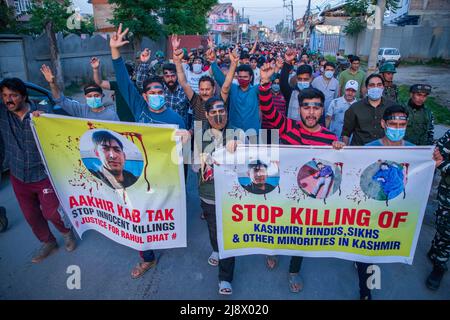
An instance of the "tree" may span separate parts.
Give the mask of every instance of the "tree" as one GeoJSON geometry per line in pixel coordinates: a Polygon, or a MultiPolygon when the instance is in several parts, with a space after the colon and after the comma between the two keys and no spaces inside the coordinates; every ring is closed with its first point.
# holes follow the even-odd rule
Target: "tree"
{"type": "Polygon", "coordinates": [[[133,39],[135,50],[139,50],[140,43],[143,37],[146,36],[153,40],[158,40],[162,33],[162,27],[160,23],[158,14],[163,6],[164,0],[142,0],[138,1],[122,0],[109,0],[109,3],[115,5],[113,13],[113,19],[108,21],[117,27],[122,22],[124,29],[129,28],[130,32],[129,34],[133,39]]]}
{"type": "Polygon", "coordinates": [[[16,24],[16,22],[13,8],[8,6],[5,1],[1,0],[0,1],[0,32],[8,32],[14,29],[16,24]]]}
{"type": "MultiPolygon", "coordinates": [[[[347,0],[344,6],[345,13],[350,16],[348,23],[343,30],[346,34],[355,36],[357,40],[357,35],[367,27],[367,19],[375,14],[378,10],[368,10],[371,5],[378,5],[379,10],[378,11],[379,14],[376,20],[383,19],[385,8],[395,13],[398,8],[399,0],[384,0],[380,1],[374,0],[347,0]]],[[[376,26],[371,51],[378,50],[379,43],[381,35],[382,21],[376,21],[376,26]],[[372,48],[376,45],[376,49],[372,48]]],[[[357,47],[357,41],[356,43],[356,49],[357,47]]]]}
{"type": "Polygon", "coordinates": [[[283,20],[279,22],[275,27],[276,32],[280,34],[283,32],[284,26],[284,20],[283,20]]]}
{"type": "Polygon", "coordinates": [[[217,0],[172,0],[166,0],[161,15],[163,19],[164,25],[163,29],[166,34],[203,34],[207,33],[207,14],[213,5],[217,4],[217,0]]]}
{"type": "Polygon", "coordinates": [[[50,55],[51,62],[56,72],[56,81],[59,87],[62,89],[64,88],[64,82],[59,50],[57,44],[56,33],[61,31],[68,30],[67,26],[67,22],[72,13],[70,9],[72,4],[70,0],[62,0],[58,1],[50,0],[33,0],[31,12],[31,18],[28,25],[30,33],[37,34],[41,34],[44,29],[49,41],[50,55]]]}

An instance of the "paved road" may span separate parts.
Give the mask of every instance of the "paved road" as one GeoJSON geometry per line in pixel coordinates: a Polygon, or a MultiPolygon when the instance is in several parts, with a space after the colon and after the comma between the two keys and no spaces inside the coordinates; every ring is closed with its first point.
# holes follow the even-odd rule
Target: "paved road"
{"type": "Polygon", "coordinates": [[[400,65],[394,78],[394,82],[402,84],[411,85],[418,83],[429,83],[432,87],[432,92],[431,96],[436,97],[438,102],[448,107],[450,106],[450,90],[447,88],[450,81],[450,67],[435,67],[418,65],[420,66],[404,66],[400,65]]]}
{"type": "MultiPolygon", "coordinates": [[[[238,257],[233,284],[234,294],[230,297],[219,296],[217,292],[217,268],[207,265],[207,258],[211,252],[206,223],[199,219],[199,202],[195,186],[195,175],[190,171],[188,187],[192,192],[188,194],[188,248],[164,250],[158,251],[159,262],[156,268],[137,280],[132,280],[129,275],[132,267],[138,260],[137,252],[109,240],[95,231],[86,232],[76,251],[68,253],[62,249],[40,264],[35,265],[30,262],[33,252],[39,245],[21,213],[10,185],[4,178],[0,193],[1,204],[6,206],[12,227],[5,233],[0,234],[0,299],[179,299],[249,299],[254,300],[359,299],[356,269],[351,262],[337,259],[305,259],[302,271],[305,279],[305,290],[298,294],[292,294],[288,291],[287,276],[289,257],[281,257],[279,266],[273,271],[265,270],[264,257],[259,255],[238,257]],[[68,275],[66,271],[69,265],[78,265],[81,270],[81,290],[68,290],[66,286],[68,275]]],[[[425,279],[432,267],[425,255],[434,234],[432,214],[436,205],[435,201],[430,201],[427,210],[427,216],[421,232],[413,265],[397,264],[381,264],[381,290],[375,290],[373,294],[374,299],[450,299],[450,276],[445,277],[439,292],[429,291],[424,284],[425,279]]],[[[62,243],[60,235],[58,241],[62,243]]]]}

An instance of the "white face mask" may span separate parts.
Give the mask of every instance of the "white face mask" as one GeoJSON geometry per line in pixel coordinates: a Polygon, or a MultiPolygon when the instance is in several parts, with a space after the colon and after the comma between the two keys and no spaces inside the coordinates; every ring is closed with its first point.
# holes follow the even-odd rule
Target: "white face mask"
{"type": "Polygon", "coordinates": [[[200,64],[193,64],[193,72],[196,73],[201,73],[202,69],[202,65],[200,64]]]}

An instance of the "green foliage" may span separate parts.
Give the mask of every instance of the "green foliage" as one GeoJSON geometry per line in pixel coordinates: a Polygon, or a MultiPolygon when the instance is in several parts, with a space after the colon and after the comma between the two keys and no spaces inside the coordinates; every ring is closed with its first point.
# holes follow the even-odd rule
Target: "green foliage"
{"type": "Polygon", "coordinates": [[[0,0],[0,32],[9,32],[15,28],[16,22],[15,17],[14,10],[12,7],[8,7],[4,1],[0,0]]]}
{"type": "Polygon", "coordinates": [[[175,34],[205,34],[207,31],[207,14],[211,7],[217,3],[217,0],[144,0],[137,1],[123,0],[110,0],[108,2],[117,6],[113,14],[114,18],[110,22],[116,26],[123,22],[124,27],[130,28],[131,35],[140,40],[144,35],[156,41],[162,35],[175,34]]]}
{"type": "Polygon", "coordinates": [[[33,0],[31,12],[31,18],[29,22],[24,31],[34,34],[42,34],[45,30],[46,25],[51,22],[53,32],[57,33],[58,32],[67,30],[67,21],[72,13],[68,9],[71,5],[71,0],[65,0],[61,2],[51,0],[33,0]]]}
{"type": "Polygon", "coordinates": [[[161,13],[164,23],[163,29],[166,34],[203,34],[207,33],[207,14],[213,5],[217,4],[217,0],[166,0],[164,6],[165,6],[161,13]]]}
{"type": "Polygon", "coordinates": [[[144,36],[146,36],[153,40],[158,40],[162,32],[162,28],[158,18],[158,13],[162,8],[164,1],[160,0],[132,0],[134,1],[126,0],[109,0],[109,4],[115,4],[116,6],[113,13],[113,19],[108,21],[117,26],[122,22],[125,28],[130,28],[130,36],[140,39],[144,36]]]}
{"type": "MultiPolygon", "coordinates": [[[[347,34],[352,35],[356,35],[366,28],[367,24],[365,20],[367,17],[372,16],[375,12],[373,11],[370,13],[367,12],[370,5],[376,5],[378,0],[347,0],[344,6],[344,10],[350,17],[347,26],[344,27],[343,31],[347,34]]],[[[386,10],[390,10],[390,11],[395,13],[398,8],[399,0],[386,0],[386,10]]]]}

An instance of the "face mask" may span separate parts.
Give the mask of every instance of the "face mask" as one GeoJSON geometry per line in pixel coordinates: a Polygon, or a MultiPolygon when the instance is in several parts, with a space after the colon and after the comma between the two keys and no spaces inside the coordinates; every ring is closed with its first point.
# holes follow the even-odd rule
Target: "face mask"
{"type": "Polygon", "coordinates": [[[148,99],[148,104],[150,108],[156,111],[157,111],[163,108],[165,104],[165,100],[164,95],[152,94],[154,95],[151,94],[147,95],[148,99]]]}
{"type": "Polygon", "coordinates": [[[299,90],[301,90],[309,88],[310,84],[309,82],[297,82],[297,86],[299,90]]]}
{"type": "Polygon", "coordinates": [[[278,84],[272,84],[272,91],[276,93],[278,93],[280,90],[280,85],[278,84]]]}
{"type": "Polygon", "coordinates": [[[372,100],[378,100],[382,97],[383,91],[385,89],[381,88],[369,88],[368,90],[368,94],[367,94],[369,99],[372,100]]]}
{"type": "Polygon", "coordinates": [[[86,98],[87,105],[91,108],[94,109],[98,108],[102,106],[102,98],[100,97],[88,97],[90,98],[86,98]]]}
{"type": "Polygon", "coordinates": [[[245,88],[246,87],[250,84],[250,80],[248,80],[238,79],[239,84],[240,86],[245,88]]]}
{"type": "Polygon", "coordinates": [[[320,67],[320,72],[323,73],[324,72],[324,68],[322,67],[320,67]]]}
{"type": "Polygon", "coordinates": [[[210,118],[211,123],[211,126],[215,129],[221,130],[226,126],[227,122],[227,114],[218,114],[210,118]]]}
{"type": "Polygon", "coordinates": [[[196,73],[201,73],[202,69],[202,65],[200,64],[193,64],[193,72],[196,73]]]}
{"type": "Polygon", "coordinates": [[[333,71],[325,71],[324,74],[326,78],[331,79],[333,76],[333,71]]]}
{"type": "Polygon", "coordinates": [[[388,127],[387,126],[385,133],[388,139],[392,141],[397,142],[403,139],[404,135],[405,137],[406,128],[402,128],[396,129],[388,127]]]}

